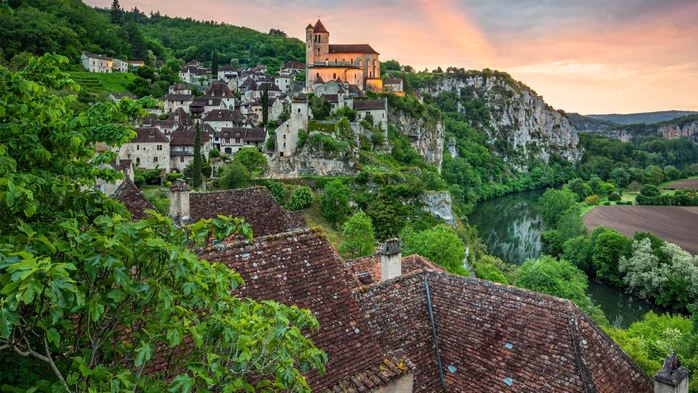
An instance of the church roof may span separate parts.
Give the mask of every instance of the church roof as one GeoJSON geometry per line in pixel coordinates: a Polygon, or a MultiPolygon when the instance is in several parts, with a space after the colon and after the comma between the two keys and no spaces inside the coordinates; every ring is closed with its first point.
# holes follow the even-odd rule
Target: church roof
{"type": "Polygon", "coordinates": [[[376,54],[380,54],[372,48],[369,44],[329,44],[329,53],[335,54],[348,53],[376,54]]]}
{"type": "Polygon", "coordinates": [[[307,27],[306,28],[306,29],[313,28],[312,24],[310,22],[307,27]]]}
{"type": "Polygon", "coordinates": [[[320,20],[319,18],[314,27],[314,32],[317,33],[329,33],[324,26],[320,20]]]}

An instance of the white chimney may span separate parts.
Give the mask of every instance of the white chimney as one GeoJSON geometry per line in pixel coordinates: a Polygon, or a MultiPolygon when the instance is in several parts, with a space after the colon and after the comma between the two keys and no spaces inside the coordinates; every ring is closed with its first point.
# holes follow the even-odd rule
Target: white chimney
{"type": "Polygon", "coordinates": [[[688,393],[689,377],[689,370],[681,365],[676,353],[676,351],[672,351],[665,359],[663,367],[654,375],[655,383],[654,393],[688,393]]]}
{"type": "Polygon", "coordinates": [[[168,217],[179,223],[189,220],[190,207],[189,194],[189,189],[184,180],[180,178],[181,179],[175,179],[173,186],[169,188],[170,192],[170,207],[168,217]]]}
{"type": "Polygon", "coordinates": [[[402,274],[401,265],[402,255],[400,247],[401,240],[397,238],[393,238],[385,241],[383,245],[379,247],[379,252],[381,256],[381,281],[383,281],[397,277],[402,274]]]}

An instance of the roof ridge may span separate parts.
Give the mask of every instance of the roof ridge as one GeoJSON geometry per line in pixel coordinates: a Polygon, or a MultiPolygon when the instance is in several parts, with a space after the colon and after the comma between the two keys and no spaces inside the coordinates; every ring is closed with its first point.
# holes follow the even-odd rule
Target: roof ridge
{"type": "Polygon", "coordinates": [[[324,237],[324,232],[322,226],[315,226],[317,227],[305,228],[278,233],[276,234],[266,235],[260,236],[251,240],[241,240],[228,243],[222,243],[207,247],[203,250],[206,252],[215,251],[224,251],[228,249],[232,249],[243,248],[247,246],[259,244],[270,243],[273,241],[282,240],[293,236],[316,235],[320,237],[324,237]]]}

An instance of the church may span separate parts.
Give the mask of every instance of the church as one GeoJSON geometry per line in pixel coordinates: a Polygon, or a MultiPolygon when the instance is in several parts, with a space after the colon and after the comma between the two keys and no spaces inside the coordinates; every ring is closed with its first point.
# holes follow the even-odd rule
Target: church
{"type": "Polygon", "coordinates": [[[344,86],[351,85],[356,85],[362,90],[368,89],[377,92],[382,92],[382,81],[380,77],[380,67],[379,54],[368,44],[329,44],[329,32],[318,18],[316,25],[309,24],[306,28],[306,92],[312,92],[315,85],[335,81],[344,86]]]}

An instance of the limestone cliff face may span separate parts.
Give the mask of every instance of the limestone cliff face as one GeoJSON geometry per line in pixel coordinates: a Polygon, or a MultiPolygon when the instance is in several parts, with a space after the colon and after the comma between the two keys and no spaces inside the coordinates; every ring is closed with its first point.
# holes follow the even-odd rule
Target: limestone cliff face
{"type": "MultiPolygon", "coordinates": [[[[544,102],[543,98],[527,87],[510,79],[494,76],[453,74],[436,80],[419,89],[436,97],[444,91],[452,92],[462,97],[468,93],[474,99],[482,99],[489,110],[491,127],[481,127],[482,131],[486,132],[490,142],[504,142],[514,149],[519,157],[548,159],[553,152],[572,162],[582,157],[582,151],[576,147],[579,141],[577,131],[564,114],[554,110],[544,102]]],[[[518,166],[515,157],[506,157],[514,166],[518,166]]],[[[458,101],[458,110],[464,112],[466,108],[458,101]]]]}
{"type": "Polygon", "coordinates": [[[427,191],[420,196],[419,201],[425,205],[422,209],[443,220],[448,225],[456,225],[456,220],[455,215],[452,209],[452,201],[451,194],[447,191],[427,191]]]}
{"type": "Polygon", "coordinates": [[[443,158],[443,154],[445,134],[445,128],[442,122],[438,121],[428,121],[422,118],[416,119],[405,113],[389,106],[389,120],[390,124],[394,125],[398,132],[409,137],[411,144],[415,151],[421,155],[427,163],[435,165],[440,173],[443,158]]]}
{"type": "Polygon", "coordinates": [[[683,137],[698,137],[698,121],[694,121],[685,124],[681,126],[677,124],[670,124],[664,125],[659,128],[657,132],[662,135],[663,138],[668,139],[677,139],[683,137]]]}
{"type": "Polygon", "coordinates": [[[339,154],[335,157],[328,157],[305,146],[304,148],[298,151],[294,157],[287,159],[275,159],[267,156],[269,167],[267,174],[268,177],[274,179],[294,179],[304,175],[327,176],[355,176],[359,173],[358,154],[351,150],[347,152],[339,154]]]}

